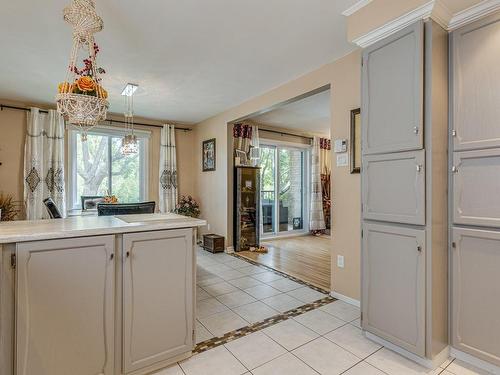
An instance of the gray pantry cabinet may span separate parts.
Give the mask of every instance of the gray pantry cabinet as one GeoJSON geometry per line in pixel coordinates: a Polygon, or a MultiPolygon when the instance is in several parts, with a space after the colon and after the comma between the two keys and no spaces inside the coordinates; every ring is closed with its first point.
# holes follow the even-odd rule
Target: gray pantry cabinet
{"type": "Polygon", "coordinates": [[[448,346],[447,211],[447,163],[448,83],[447,79],[448,67],[448,33],[433,21],[420,21],[368,47],[363,51],[362,86],[362,244],[362,328],[373,337],[398,347],[410,357],[430,366],[438,364],[448,346]]]}
{"type": "Polygon", "coordinates": [[[451,151],[449,170],[452,191],[450,195],[450,219],[452,223],[450,252],[451,256],[451,342],[455,349],[500,366],[500,298],[500,119],[500,66],[499,62],[500,30],[500,11],[490,16],[467,25],[453,32],[451,39],[451,93],[450,147],[451,151]]]}

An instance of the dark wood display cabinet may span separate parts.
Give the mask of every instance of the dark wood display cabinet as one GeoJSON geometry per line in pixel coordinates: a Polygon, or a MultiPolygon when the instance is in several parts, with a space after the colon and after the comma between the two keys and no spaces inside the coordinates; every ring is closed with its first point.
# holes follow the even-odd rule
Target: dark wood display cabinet
{"type": "Polygon", "coordinates": [[[236,166],[234,176],[234,224],[233,226],[234,234],[233,238],[235,251],[249,250],[250,247],[258,247],[260,238],[260,167],[236,166]]]}

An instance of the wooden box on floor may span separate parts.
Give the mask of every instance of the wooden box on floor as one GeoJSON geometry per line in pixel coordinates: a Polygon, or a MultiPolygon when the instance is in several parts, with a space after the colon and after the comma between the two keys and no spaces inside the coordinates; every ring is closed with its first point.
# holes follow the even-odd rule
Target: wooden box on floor
{"type": "Polygon", "coordinates": [[[203,248],[208,251],[214,253],[223,252],[224,250],[224,237],[216,234],[206,234],[204,235],[203,236],[203,248]]]}

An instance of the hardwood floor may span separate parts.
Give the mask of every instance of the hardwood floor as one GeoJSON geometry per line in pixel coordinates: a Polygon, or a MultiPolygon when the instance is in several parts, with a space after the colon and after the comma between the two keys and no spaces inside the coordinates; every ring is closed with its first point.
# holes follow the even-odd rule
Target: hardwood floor
{"type": "Polygon", "coordinates": [[[262,245],[266,246],[269,250],[267,254],[261,254],[248,251],[237,252],[239,255],[295,277],[326,290],[330,291],[331,269],[331,239],[325,236],[319,237],[307,235],[307,236],[267,240],[261,241],[262,245]]]}

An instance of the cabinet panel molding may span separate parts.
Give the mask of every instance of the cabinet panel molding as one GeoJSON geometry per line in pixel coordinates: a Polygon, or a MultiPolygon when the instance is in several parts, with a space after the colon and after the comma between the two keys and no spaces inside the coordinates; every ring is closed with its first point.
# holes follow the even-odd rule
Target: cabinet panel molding
{"type": "Polygon", "coordinates": [[[17,245],[16,280],[16,375],[82,375],[95,374],[114,375],[114,236],[93,237],[30,242],[17,245]]]}
{"type": "Polygon", "coordinates": [[[453,184],[453,220],[455,224],[463,224],[494,227],[500,227],[500,196],[499,192],[500,182],[500,149],[489,149],[485,150],[480,150],[459,152],[455,152],[453,156],[452,176],[453,184]]]}
{"type": "Polygon", "coordinates": [[[363,54],[362,79],[362,154],[370,154],[415,150],[423,148],[423,51],[424,46],[423,33],[423,22],[420,21],[412,25],[364,50],[363,54]]]}
{"type": "Polygon", "coordinates": [[[425,151],[416,151],[378,155],[371,155],[363,157],[363,189],[362,193],[363,201],[363,218],[365,219],[421,225],[425,225],[425,151]]]}
{"type": "Polygon", "coordinates": [[[364,329],[401,347],[422,357],[425,353],[425,259],[426,255],[425,236],[425,230],[396,226],[364,223],[363,228],[362,271],[363,276],[362,285],[362,304],[363,318],[362,325],[364,329]]]}
{"type": "Polygon", "coordinates": [[[472,355],[500,366],[500,346],[498,342],[500,335],[500,284],[500,232],[460,228],[453,228],[452,267],[452,342],[454,347],[472,355]]]}

